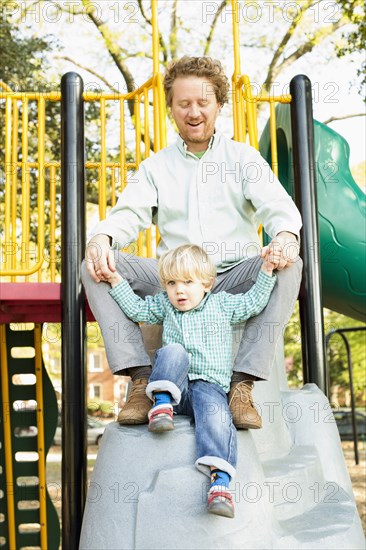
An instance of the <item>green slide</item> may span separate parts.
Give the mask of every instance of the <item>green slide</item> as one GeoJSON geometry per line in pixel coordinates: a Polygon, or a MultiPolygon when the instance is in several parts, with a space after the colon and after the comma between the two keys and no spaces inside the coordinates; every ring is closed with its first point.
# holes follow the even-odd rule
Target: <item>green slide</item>
{"type": "MultiPolygon", "coordinates": [[[[339,134],[318,121],[314,120],[316,173],[317,173],[318,214],[320,241],[320,255],[322,279],[323,306],[358,320],[366,321],[366,262],[365,258],[366,212],[365,195],[353,179],[349,166],[349,146],[346,140],[339,134]]],[[[279,105],[276,110],[279,172],[279,179],[288,192],[293,196],[292,146],[290,110],[289,105],[279,105]]],[[[260,152],[268,162],[271,162],[269,123],[267,123],[260,140],[260,152]]],[[[314,262],[318,259],[314,255],[314,262]]]]}

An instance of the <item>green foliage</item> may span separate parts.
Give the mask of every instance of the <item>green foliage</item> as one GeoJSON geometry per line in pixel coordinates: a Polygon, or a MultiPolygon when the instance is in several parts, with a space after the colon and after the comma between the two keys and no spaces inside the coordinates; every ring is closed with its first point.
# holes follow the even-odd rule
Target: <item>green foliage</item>
{"type": "MultiPolygon", "coordinates": [[[[350,345],[355,393],[359,401],[365,400],[366,374],[366,330],[361,331],[345,333],[350,345]]],[[[346,348],[345,344],[341,336],[334,334],[329,340],[327,361],[329,365],[330,381],[331,385],[338,385],[345,389],[349,388],[349,379],[346,348]]],[[[364,324],[345,316],[329,310],[325,310],[325,332],[328,333],[333,330],[338,330],[344,328],[348,328],[361,327],[366,328],[364,324]]]]}
{"type": "Polygon", "coordinates": [[[56,39],[53,37],[40,38],[35,35],[25,38],[17,24],[9,21],[6,17],[5,5],[11,3],[6,1],[3,8],[0,12],[0,42],[2,47],[2,51],[0,69],[0,78],[14,91],[37,90],[38,86],[42,86],[42,90],[46,89],[48,84],[46,73],[49,66],[46,53],[57,47],[56,39]]]}
{"type": "Polygon", "coordinates": [[[301,341],[301,330],[299,314],[298,301],[295,308],[295,309],[285,331],[284,338],[286,360],[292,359],[292,364],[291,369],[287,371],[287,376],[290,387],[296,387],[302,384],[302,364],[301,341]]]}
{"type": "MultiPolygon", "coordinates": [[[[366,398],[365,392],[366,382],[366,330],[364,331],[345,333],[349,342],[353,369],[353,381],[357,404],[362,404],[366,398]]],[[[285,356],[293,358],[293,367],[288,373],[289,386],[299,386],[302,382],[301,332],[298,304],[285,331],[285,356]]],[[[341,336],[335,334],[330,337],[328,346],[327,359],[331,386],[339,386],[345,390],[349,389],[350,384],[348,371],[346,347],[341,336]]],[[[325,309],[324,310],[324,328],[325,336],[332,331],[347,328],[361,327],[366,328],[364,324],[341,314],[325,309]]]]}
{"type": "MultiPolygon", "coordinates": [[[[59,48],[57,40],[52,36],[40,37],[28,30],[28,36],[24,37],[24,29],[10,17],[6,17],[6,10],[2,9],[0,13],[0,40],[2,48],[2,57],[0,67],[0,80],[14,92],[29,91],[42,93],[60,90],[59,78],[56,85],[52,83],[49,74],[51,69],[48,59],[49,52],[59,48]]],[[[44,154],[46,162],[55,161],[59,162],[61,157],[61,109],[60,102],[46,101],[45,105],[45,149],[44,154]]],[[[38,162],[38,101],[30,100],[28,104],[28,156],[26,160],[30,162],[38,162]]],[[[37,241],[38,221],[37,205],[38,201],[38,168],[30,168],[30,194],[29,209],[31,213],[30,222],[30,242],[29,249],[36,246],[37,241]]],[[[85,107],[85,116],[86,124],[91,124],[95,121],[96,128],[99,132],[99,104],[95,102],[86,102],[85,107]]],[[[51,206],[50,191],[49,170],[45,170],[45,225],[49,227],[51,206]]],[[[99,138],[95,139],[86,136],[86,158],[98,158],[100,153],[99,138]]],[[[23,111],[21,101],[12,106],[13,114],[16,107],[18,111],[18,161],[22,161],[21,150],[21,130],[23,111]]],[[[0,201],[2,218],[4,211],[4,174],[0,173],[0,201]]],[[[57,171],[56,188],[56,204],[61,205],[61,190],[60,171],[57,171]]],[[[97,190],[98,178],[94,176],[90,193],[92,202],[97,202],[97,190]]],[[[1,132],[2,140],[0,144],[0,165],[5,166],[5,155],[4,132],[1,132]]],[[[45,231],[45,249],[49,251],[51,246],[49,230],[45,231]]],[[[5,102],[0,102],[0,115],[4,128],[5,102]]],[[[56,227],[60,227],[60,208],[56,208],[56,227]]],[[[60,272],[60,254],[56,254],[56,271],[60,272]]],[[[17,216],[21,218],[21,201],[17,200],[17,216]]],[[[21,175],[19,166],[17,172],[19,195],[21,175]]],[[[57,241],[53,246],[59,251],[61,244],[57,241]]],[[[99,91],[93,89],[90,85],[88,91],[99,91]]],[[[61,233],[57,230],[58,240],[61,233]]]]}
{"type": "MultiPolygon", "coordinates": [[[[34,34],[24,38],[18,25],[5,17],[5,9],[0,12],[0,40],[2,47],[2,57],[0,67],[0,78],[13,92],[26,91],[52,91],[46,74],[49,69],[48,52],[58,47],[54,37],[40,38],[34,34]]],[[[46,102],[45,121],[46,128],[45,143],[46,148],[45,157],[47,161],[58,160],[60,156],[60,141],[59,137],[60,119],[60,104],[48,101],[46,102]]],[[[28,161],[37,161],[38,151],[37,126],[38,108],[37,101],[29,101],[28,110],[29,123],[28,128],[28,161]]],[[[30,227],[30,235],[31,243],[37,243],[37,203],[38,199],[37,176],[37,170],[33,168],[30,171],[30,210],[31,214],[30,227]]],[[[50,202],[48,193],[49,185],[49,173],[47,170],[45,174],[46,181],[45,222],[49,224],[50,202]]],[[[18,148],[19,159],[21,159],[20,147],[21,141],[21,123],[23,112],[19,102],[17,106],[19,119],[18,134],[18,148]]],[[[2,166],[4,166],[4,141],[0,145],[0,158],[2,166]]],[[[0,191],[0,203],[4,205],[4,188],[1,184],[0,191]]],[[[0,117],[4,118],[5,106],[3,101],[0,105],[0,117]]],[[[49,235],[47,231],[45,247],[49,250],[49,235]]],[[[18,216],[21,217],[21,204],[18,200],[18,216]]],[[[59,195],[59,181],[55,192],[59,195]]],[[[20,180],[21,175],[18,167],[17,175],[20,180]]],[[[4,177],[2,173],[1,180],[2,185],[4,177]]],[[[13,103],[13,112],[15,107],[13,103]]]]}
{"type": "Polygon", "coordinates": [[[364,54],[362,58],[361,67],[357,69],[357,75],[363,77],[360,87],[360,94],[362,89],[362,88],[366,83],[366,58],[365,54],[366,34],[366,30],[365,5],[363,0],[338,0],[342,10],[348,18],[352,25],[350,29],[342,34],[343,43],[336,48],[338,57],[342,57],[350,53],[359,52],[364,54]]]}
{"type": "Polygon", "coordinates": [[[97,399],[92,400],[87,403],[87,408],[88,414],[104,418],[110,417],[114,415],[114,403],[110,401],[101,401],[97,399]]]}

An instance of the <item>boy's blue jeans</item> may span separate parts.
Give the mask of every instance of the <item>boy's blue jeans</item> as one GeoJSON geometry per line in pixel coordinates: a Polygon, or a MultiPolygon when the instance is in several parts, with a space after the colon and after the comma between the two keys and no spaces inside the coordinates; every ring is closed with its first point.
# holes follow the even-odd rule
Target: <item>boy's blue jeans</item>
{"type": "Polygon", "coordinates": [[[237,456],[237,434],[232,419],[225,391],[218,385],[201,379],[190,381],[188,377],[189,363],[189,356],[181,344],[171,344],[157,350],[155,354],[154,367],[146,391],[148,396],[153,400],[153,392],[166,391],[172,395],[172,404],[176,413],[189,416],[195,420],[196,448],[196,460],[195,464],[198,469],[209,476],[211,466],[226,472],[233,478],[236,472],[237,456]]]}

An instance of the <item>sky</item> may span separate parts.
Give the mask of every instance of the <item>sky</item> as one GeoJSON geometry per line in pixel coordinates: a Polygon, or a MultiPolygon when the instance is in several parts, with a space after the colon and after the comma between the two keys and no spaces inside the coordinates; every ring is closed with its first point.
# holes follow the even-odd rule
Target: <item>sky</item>
{"type": "MultiPolygon", "coordinates": [[[[21,11],[26,2],[19,2],[17,8],[25,32],[36,32],[40,35],[54,34],[63,49],[62,53],[55,50],[51,55],[53,72],[49,78],[57,83],[58,75],[73,69],[82,75],[86,84],[97,81],[95,77],[70,62],[59,58],[60,55],[67,56],[103,75],[124,92],[122,78],[110,58],[106,55],[100,38],[94,25],[89,22],[85,11],[80,18],[73,15],[71,7],[82,9],[81,0],[57,0],[43,4],[29,13],[21,11]],[[67,12],[61,12],[61,5],[67,12]]],[[[307,74],[312,82],[314,118],[322,122],[332,116],[343,116],[355,113],[365,113],[365,104],[355,85],[350,84],[355,81],[356,67],[360,65],[362,54],[355,54],[350,58],[337,59],[332,55],[334,47],[332,38],[322,46],[322,56],[305,55],[276,79],[276,90],[286,91],[290,80],[296,74],[307,74]]],[[[253,24],[263,23],[264,27],[272,17],[273,21],[268,29],[275,34],[279,31],[280,20],[274,16],[270,2],[260,0],[247,3],[239,2],[242,72],[249,75],[253,82],[262,82],[268,59],[267,51],[260,47],[260,37],[253,41],[253,24]]],[[[136,1],[118,1],[99,0],[92,2],[101,21],[107,20],[116,40],[121,41],[121,30],[123,39],[131,48],[150,50],[150,37],[141,37],[140,29],[142,18],[136,1]]],[[[182,40],[186,40],[182,53],[197,55],[201,53],[202,28],[209,26],[220,2],[186,0],[181,6],[178,14],[190,27],[190,35],[182,36],[182,40]]],[[[366,116],[332,122],[329,126],[343,136],[350,145],[350,166],[356,165],[365,160],[366,140],[366,116]]],[[[229,77],[233,70],[233,57],[229,47],[223,59],[221,45],[232,35],[230,6],[222,13],[217,25],[212,55],[220,58],[229,77]]],[[[325,21],[330,23],[337,20],[337,5],[333,0],[322,0],[320,11],[310,14],[314,21],[325,21]]],[[[280,17],[289,22],[296,14],[296,9],[301,15],[301,1],[271,2],[281,6],[280,17]]],[[[159,26],[166,36],[170,22],[170,0],[159,0],[159,26]]],[[[134,72],[137,84],[141,84],[150,75],[152,62],[148,59],[139,59],[140,73],[136,73],[133,59],[129,63],[134,72]]],[[[148,14],[150,2],[144,1],[144,6],[148,14]]]]}

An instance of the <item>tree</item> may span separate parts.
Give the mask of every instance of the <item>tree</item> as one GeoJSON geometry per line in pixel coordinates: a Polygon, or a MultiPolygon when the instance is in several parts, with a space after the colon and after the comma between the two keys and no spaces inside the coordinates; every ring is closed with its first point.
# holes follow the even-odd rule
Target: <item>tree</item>
{"type": "MultiPolygon", "coordinates": [[[[266,76],[261,85],[262,90],[268,92],[278,76],[300,58],[311,53],[331,37],[340,37],[339,30],[344,30],[342,35],[351,38],[357,36],[356,42],[352,46],[338,47],[339,55],[344,55],[358,50],[362,43],[362,36],[358,37],[354,26],[364,31],[364,25],[358,12],[353,9],[354,5],[361,6],[360,0],[353,2],[342,0],[324,3],[314,0],[304,0],[300,3],[266,2],[262,7],[260,3],[239,3],[238,17],[240,21],[242,49],[260,52],[263,59],[258,68],[261,74],[267,64],[266,76]]],[[[210,55],[214,49],[220,51],[221,55],[231,47],[231,32],[227,33],[227,27],[231,28],[231,3],[227,0],[211,3],[193,2],[181,2],[176,0],[159,2],[160,13],[159,18],[160,27],[164,29],[159,31],[159,40],[161,51],[161,62],[164,68],[168,61],[186,53],[193,41],[196,55],[210,55]],[[191,24],[195,17],[201,23],[198,28],[191,24]],[[225,33],[218,33],[225,28],[225,33]],[[186,17],[187,11],[191,17],[186,17]]],[[[131,91],[135,88],[136,76],[130,66],[131,60],[140,60],[151,57],[151,32],[152,22],[148,6],[141,0],[129,7],[133,10],[129,15],[114,3],[104,2],[110,9],[101,9],[99,4],[91,0],[83,0],[74,7],[64,7],[67,11],[73,10],[73,16],[89,20],[94,26],[105,49],[123,78],[127,91],[131,91]],[[131,23],[135,22],[139,24],[139,41],[135,32],[130,36],[128,25],[121,25],[120,21],[131,23]]],[[[116,88],[103,75],[90,67],[83,66],[112,90],[116,88]]],[[[78,59],[74,59],[75,64],[79,65],[78,59]]]]}
{"type": "MultiPolygon", "coordinates": [[[[21,23],[16,23],[11,15],[11,8],[15,3],[7,1],[0,12],[0,41],[2,48],[2,61],[0,65],[0,79],[8,89],[15,93],[20,91],[47,92],[59,90],[59,81],[55,87],[49,77],[51,70],[48,53],[59,49],[58,40],[53,36],[49,35],[42,37],[30,32],[26,38],[21,23]],[[5,8],[10,5],[8,12],[5,8]]],[[[45,157],[48,162],[60,160],[61,149],[60,130],[61,123],[60,102],[46,101],[45,124],[46,131],[45,140],[45,157]]],[[[38,109],[36,101],[29,101],[28,148],[28,161],[36,160],[38,155],[37,124],[38,109]]],[[[37,211],[38,191],[36,178],[30,177],[29,211],[33,213],[37,211]]],[[[86,106],[86,119],[89,123],[94,120],[99,120],[98,106],[89,102],[86,106]]],[[[30,240],[35,249],[37,241],[37,229],[38,223],[37,216],[32,214],[30,221],[30,240]]],[[[45,223],[50,224],[49,172],[45,171],[46,180],[45,223]]],[[[0,212],[4,212],[5,175],[2,171],[0,175],[0,212]]],[[[5,132],[1,132],[0,154],[1,166],[4,167],[5,132]]],[[[21,127],[22,105],[20,101],[17,105],[19,112],[18,144],[21,143],[21,127]]],[[[87,137],[86,142],[87,151],[91,153],[95,147],[94,142],[87,137]]],[[[56,184],[57,203],[60,204],[60,179],[59,174],[56,184]]],[[[50,251],[50,235],[46,231],[45,238],[45,249],[50,251]]],[[[5,115],[5,103],[0,101],[0,115],[3,119],[5,115]]],[[[56,209],[56,225],[60,226],[60,209],[56,209]]],[[[21,218],[21,203],[17,201],[18,217],[21,218]]],[[[60,256],[56,260],[56,270],[60,271],[60,256]]],[[[98,202],[93,191],[91,195],[93,201],[98,202]]],[[[21,160],[21,153],[19,149],[17,158],[21,160]]]]}
{"type": "MultiPolygon", "coordinates": [[[[277,93],[276,79],[302,57],[314,54],[323,44],[332,40],[336,43],[348,32],[352,33],[355,23],[361,25],[351,9],[355,2],[338,1],[324,2],[317,0],[304,0],[300,2],[257,2],[239,3],[239,16],[241,35],[241,48],[244,52],[261,56],[256,71],[251,77],[253,82],[258,81],[257,93],[277,93]]],[[[73,7],[67,6],[66,11],[73,10],[73,16],[81,21],[89,20],[93,24],[95,36],[104,50],[103,59],[112,61],[124,83],[121,87],[117,86],[102,72],[75,59],[67,58],[94,76],[111,91],[132,91],[151,74],[151,45],[152,23],[149,2],[127,3],[123,8],[122,3],[106,2],[99,4],[90,0],[83,0],[73,7]]],[[[231,4],[229,0],[218,2],[182,2],[178,0],[158,2],[159,14],[159,35],[161,70],[169,61],[187,53],[195,55],[210,55],[221,58],[232,57],[231,4]]],[[[129,101],[130,120],[133,126],[133,102],[129,101]]],[[[265,104],[259,102],[257,110],[263,109],[265,104]]],[[[361,5],[360,0],[356,0],[357,5],[361,5]]]]}
{"type": "MultiPolygon", "coordinates": [[[[41,38],[35,35],[24,37],[19,25],[10,22],[5,8],[10,2],[6,2],[0,13],[0,39],[2,47],[2,61],[0,65],[0,80],[14,92],[30,90],[35,91],[49,91],[49,84],[46,76],[49,69],[49,64],[47,54],[58,45],[54,37],[47,37],[41,38]]],[[[60,109],[58,103],[47,102],[46,111],[46,118],[48,153],[50,160],[58,159],[60,154],[59,136],[60,118],[60,109]]],[[[32,101],[29,104],[29,141],[28,145],[29,161],[37,157],[37,137],[36,133],[37,109],[36,102],[32,101]]],[[[34,178],[30,178],[30,213],[37,209],[37,199],[38,191],[36,182],[34,178]]],[[[30,237],[32,243],[36,243],[37,227],[37,222],[31,215],[30,237]]],[[[0,200],[2,211],[4,207],[4,185],[0,186],[0,200]]],[[[1,163],[4,167],[4,152],[5,148],[4,141],[0,145],[1,163]]],[[[5,106],[3,101],[0,105],[0,114],[3,118],[5,114],[5,106]]],[[[49,201],[46,205],[47,222],[49,217],[49,201]]],[[[5,181],[3,172],[0,176],[1,184],[5,181]]],[[[19,127],[18,139],[21,144],[21,135],[19,127]]],[[[18,211],[20,215],[21,205],[18,203],[18,211]]],[[[4,132],[1,132],[2,140],[4,140],[4,132]]],[[[19,115],[21,118],[22,112],[20,107],[19,115]]],[[[48,241],[45,246],[50,246],[48,241]]]]}
{"type": "MultiPolygon", "coordinates": [[[[49,0],[33,0],[17,4],[18,8],[8,18],[15,34],[25,29],[26,15],[39,7],[45,19],[59,20],[59,16],[62,12],[70,25],[77,25],[77,32],[81,34],[84,27],[91,40],[98,44],[97,58],[90,57],[85,63],[76,55],[63,56],[93,76],[96,89],[121,92],[130,92],[145,81],[151,74],[151,44],[152,24],[149,1],[123,2],[82,0],[75,2],[56,3],[49,0]]],[[[337,1],[331,2],[320,2],[316,0],[304,0],[300,2],[239,2],[242,52],[252,54],[259,58],[251,81],[259,81],[257,93],[272,91],[280,74],[305,55],[311,55],[330,39],[339,40],[341,33],[352,32],[355,20],[350,7],[354,2],[337,1]]],[[[231,4],[228,0],[205,2],[170,0],[160,0],[158,4],[159,12],[159,40],[161,51],[160,62],[162,71],[169,61],[186,53],[194,55],[210,55],[214,57],[232,59],[231,4]]],[[[98,193],[97,178],[90,175],[87,184],[88,201],[96,204],[98,193]]],[[[98,139],[89,139],[87,146],[87,156],[89,160],[98,159],[100,153],[98,139]]],[[[108,161],[116,161],[119,155],[118,148],[108,147],[108,161]]],[[[131,128],[134,124],[133,101],[128,103],[131,128]]],[[[95,103],[87,103],[87,108],[97,112],[98,108],[95,103]]],[[[99,122],[94,122],[94,136],[98,136],[99,122]]],[[[56,33],[61,23],[53,26],[56,33]]],[[[39,78],[40,86],[46,82],[39,78]]],[[[110,196],[106,200],[110,205],[110,196]]]]}
{"type": "MultiPolygon", "coordinates": [[[[361,0],[338,0],[341,7],[351,24],[351,29],[342,33],[342,43],[337,46],[337,56],[342,57],[351,53],[358,52],[365,54],[366,34],[366,22],[364,14],[364,2],[361,0]]],[[[366,56],[363,55],[361,63],[361,67],[357,69],[357,75],[363,77],[359,88],[361,94],[362,88],[366,83],[366,56]]]]}
{"type": "Polygon", "coordinates": [[[6,6],[11,3],[7,0],[0,13],[0,40],[2,48],[2,58],[0,66],[0,79],[10,87],[14,91],[35,90],[40,84],[44,90],[48,87],[45,76],[49,66],[47,53],[57,46],[55,37],[50,36],[42,38],[35,35],[25,38],[22,33],[21,25],[11,21],[7,15],[6,6]]]}

